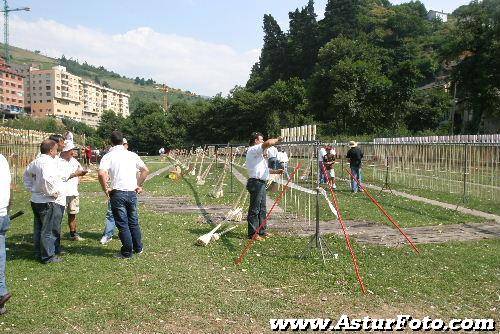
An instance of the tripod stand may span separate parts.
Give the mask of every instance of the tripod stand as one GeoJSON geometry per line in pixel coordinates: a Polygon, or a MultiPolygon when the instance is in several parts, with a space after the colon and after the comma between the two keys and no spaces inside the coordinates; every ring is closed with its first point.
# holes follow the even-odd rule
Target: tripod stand
{"type": "MultiPolygon", "coordinates": [[[[320,192],[320,168],[318,162],[317,188],[316,189],[316,220],[315,233],[311,236],[307,246],[299,258],[301,259],[308,255],[312,252],[313,248],[317,248],[321,254],[324,264],[326,265],[325,255],[325,251],[331,255],[333,255],[330,249],[329,249],[325,240],[321,235],[320,230],[319,194],[320,192]]],[[[317,141],[316,146],[316,151],[319,155],[319,144],[317,141]]]]}

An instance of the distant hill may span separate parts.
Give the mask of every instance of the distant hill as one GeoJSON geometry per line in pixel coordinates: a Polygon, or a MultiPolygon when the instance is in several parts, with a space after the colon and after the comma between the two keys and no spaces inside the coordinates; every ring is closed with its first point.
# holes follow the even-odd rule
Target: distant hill
{"type": "MultiPolygon", "coordinates": [[[[125,92],[131,95],[129,103],[131,110],[134,110],[136,105],[140,101],[163,103],[164,93],[154,87],[159,86],[151,79],[138,78],[134,79],[126,77],[108,70],[101,66],[97,67],[86,63],[81,64],[68,56],[61,55],[61,58],[57,59],[45,56],[38,51],[32,51],[10,46],[10,51],[13,63],[26,64],[36,63],[43,69],[48,69],[53,66],[60,65],[65,66],[70,73],[74,74],[86,79],[90,80],[117,90],[125,92]]],[[[169,87],[168,100],[169,105],[179,101],[193,102],[205,98],[190,92],[169,87]]],[[[0,43],[2,50],[4,44],[0,43]]]]}

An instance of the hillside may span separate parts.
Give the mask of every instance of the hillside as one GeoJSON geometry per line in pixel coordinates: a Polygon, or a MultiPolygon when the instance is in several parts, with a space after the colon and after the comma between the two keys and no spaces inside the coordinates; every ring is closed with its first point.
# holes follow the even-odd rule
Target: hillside
{"type": "MultiPolygon", "coordinates": [[[[69,58],[65,58],[62,54],[60,60],[42,55],[39,53],[11,46],[10,51],[12,56],[13,62],[23,64],[36,63],[44,70],[56,65],[64,65],[70,73],[80,76],[85,79],[91,80],[95,82],[98,81],[102,84],[107,84],[111,88],[125,92],[131,95],[130,102],[129,100],[131,110],[134,110],[136,105],[140,101],[163,103],[163,93],[155,88],[156,84],[150,82],[143,85],[135,83],[133,79],[127,78],[118,74],[101,67],[92,66],[85,63],[81,64],[69,58]]],[[[194,102],[203,98],[195,94],[170,87],[168,95],[168,101],[169,105],[173,104],[180,101],[194,102]]],[[[3,49],[3,44],[0,45],[3,49]]]]}

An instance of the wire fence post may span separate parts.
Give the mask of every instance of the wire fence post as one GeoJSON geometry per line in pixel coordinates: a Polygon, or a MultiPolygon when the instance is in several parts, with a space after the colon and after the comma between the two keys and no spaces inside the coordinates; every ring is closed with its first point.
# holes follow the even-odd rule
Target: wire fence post
{"type": "Polygon", "coordinates": [[[468,161],[467,150],[467,143],[464,143],[464,150],[463,169],[463,197],[462,202],[465,203],[466,203],[466,193],[467,189],[466,185],[467,179],[467,165],[468,161]]]}

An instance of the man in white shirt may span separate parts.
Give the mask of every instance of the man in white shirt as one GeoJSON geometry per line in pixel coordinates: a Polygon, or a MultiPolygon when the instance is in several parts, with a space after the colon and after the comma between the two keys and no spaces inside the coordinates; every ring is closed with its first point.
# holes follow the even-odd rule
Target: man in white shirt
{"type": "MultiPolygon", "coordinates": [[[[111,207],[110,201],[108,201],[108,208],[105,219],[105,227],[102,238],[101,237],[100,244],[105,245],[111,241],[114,235],[116,227],[111,207]]],[[[123,137],[123,147],[128,150],[128,142],[125,137],[124,139],[123,137]]]]}
{"type": "MultiPolygon", "coordinates": [[[[76,216],[79,212],[79,194],[78,189],[79,181],[79,177],[74,177],[66,182],[65,187],[66,202],[64,203],[66,207],[68,218],[68,224],[70,232],[70,239],[74,241],[80,241],[85,240],[77,232],[77,225],[76,216]]],[[[65,174],[70,174],[79,171],[86,174],[88,172],[83,169],[80,163],[74,158],[76,154],[76,148],[73,141],[66,141],[63,149],[60,155],[59,166],[60,170],[65,174]]]]}
{"type": "Polygon", "coordinates": [[[34,215],[34,244],[36,257],[44,263],[56,263],[64,261],[58,256],[61,252],[60,245],[60,239],[61,223],[65,208],[66,199],[64,185],[64,181],[74,177],[84,175],[80,171],[72,174],[66,174],[60,170],[56,159],[58,147],[55,141],[49,139],[43,141],[40,146],[40,156],[29,164],[24,173],[24,183],[27,189],[32,193],[31,200],[31,205],[34,215]]]}
{"type": "Polygon", "coordinates": [[[116,226],[119,231],[119,237],[122,243],[121,252],[116,256],[119,258],[131,258],[134,252],[138,254],[142,253],[143,248],[141,230],[139,225],[137,207],[137,194],[142,192],[142,185],[150,171],[138,155],[123,148],[123,136],[121,132],[117,131],[113,131],[111,135],[111,142],[113,146],[107,154],[102,158],[99,168],[99,181],[103,190],[110,200],[111,207],[116,226]],[[137,170],[140,170],[139,175],[137,178],[137,170]],[[112,181],[108,187],[108,180],[112,181]]]}
{"type": "Polygon", "coordinates": [[[268,165],[270,169],[277,169],[279,168],[278,155],[278,150],[276,147],[272,146],[266,150],[268,159],[268,165]]]}
{"type": "Polygon", "coordinates": [[[0,314],[4,314],[6,312],[5,303],[10,299],[11,295],[8,291],[6,285],[6,277],[5,273],[6,269],[6,249],[5,245],[6,233],[10,226],[10,220],[8,214],[8,210],[10,206],[12,197],[11,190],[11,176],[8,163],[5,157],[0,153],[0,297],[0,314]]]}
{"type": "Polygon", "coordinates": [[[279,168],[282,169],[287,180],[289,178],[288,167],[289,158],[284,147],[281,147],[279,151],[277,156],[279,164],[279,168]]]}
{"type": "MultiPolygon", "coordinates": [[[[255,132],[251,136],[249,144],[251,146],[247,149],[245,166],[247,167],[249,178],[246,187],[250,195],[250,204],[247,217],[248,227],[248,237],[258,241],[270,236],[266,231],[266,226],[260,227],[264,221],[267,213],[266,208],[266,184],[270,173],[268,165],[263,155],[265,150],[279,143],[282,138],[270,139],[264,142],[262,133],[255,132]]],[[[282,173],[282,170],[277,170],[272,173],[282,173]]]]}

